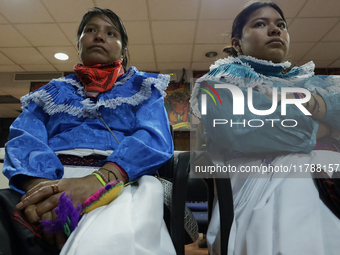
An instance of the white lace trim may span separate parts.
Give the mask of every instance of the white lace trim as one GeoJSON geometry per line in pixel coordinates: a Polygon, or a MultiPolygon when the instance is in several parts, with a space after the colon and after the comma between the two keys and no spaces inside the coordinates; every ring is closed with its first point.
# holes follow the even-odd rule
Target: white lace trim
{"type": "Polygon", "coordinates": [[[251,56],[241,55],[239,57],[240,59],[244,59],[250,61],[261,64],[262,65],[268,66],[279,67],[284,68],[282,69],[289,68],[291,65],[292,64],[288,61],[281,63],[275,63],[271,61],[259,59],[251,56]]]}
{"type": "Polygon", "coordinates": [[[314,75],[315,65],[313,61],[310,61],[305,64],[299,67],[298,68],[299,72],[299,76],[305,76],[305,75],[309,77],[311,73],[313,75],[314,75]]]}
{"type": "Polygon", "coordinates": [[[251,61],[262,65],[276,67],[281,67],[282,69],[289,68],[291,65],[291,63],[287,61],[283,63],[274,63],[271,61],[264,60],[255,58],[255,57],[243,55],[238,56],[240,57],[230,57],[232,56],[223,59],[219,59],[213,63],[210,67],[210,71],[216,68],[221,65],[225,64],[238,63],[251,68],[252,69],[250,65],[241,61],[240,59],[243,59],[251,61]]]}
{"type": "Polygon", "coordinates": [[[76,116],[81,114],[82,109],[83,108],[70,105],[62,104],[55,104],[51,95],[44,89],[41,90],[22,97],[21,100],[22,104],[22,108],[28,107],[28,105],[30,101],[34,101],[37,105],[43,107],[43,109],[47,114],[51,115],[63,112],[67,113],[71,115],[76,116]]]}
{"type": "Polygon", "coordinates": [[[170,81],[170,77],[169,75],[159,74],[155,82],[155,85],[154,85],[159,91],[162,95],[164,99],[166,97],[166,93],[165,91],[168,86],[168,85],[170,81]]]}
{"type": "Polygon", "coordinates": [[[82,83],[77,81],[78,80],[70,79],[72,78],[67,79],[64,77],[57,79],[53,79],[52,81],[53,83],[53,80],[63,82],[68,83],[77,88],[77,93],[82,96],[85,97],[85,89],[82,83]]]}
{"type": "Polygon", "coordinates": [[[170,76],[161,74],[159,74],[157,78],[154,78],[150,77],[144,80],[142,83],[140,91],[130,97],[118,97],[116,98],[103,101],[104,100],[100,100],[98,101],[95,107],[97,111],[100,106],[103,106],[109,108],[114,109],[118,106],[124,103],[126,103],[135,106],[146,100],[150,98],[151,94],[152,84],[154,84],[155,88],[160,91],[164,98],[166,94],[164,91],[167,87],[170,79],[170,76]]]}
{"type": "MultiPolygon", "coordinates": [[[[260,73],[256,72],[252,66],[248,63],[241,62],[241,59],[245,59],[265,66],[272,67],[279,67],[283,69],[291,66],[291,63],[287,61],[283,63],[274,63],[270,61],[258,59],[250,56],[241,55],[241,57],[230,57],[222,59],[217,60],[212,66],[211,64],[210,71],[224,64],[228,64],[237,63],[248,68],[258,75],[259,78],[269,80],[275,82],[280,82],[285,85],[290,87],[293,86],[302,79],[308,78],[314,75],[315,64],[311,61],[303,65],[304,66],[297,67],[299,72],[298,76],[284,78],[272,76],[269,77],[260,73]]],[[[205,78],[208,79],[212,79],[215,77],[220,78],[224,78],[229,76],[224,74],[224,70],[220,70],[222,71],[216,75],[212,76],[206,75],[205,78]]],[[[230,77],[228,78],[234,80],[236,77],[230,77]]],[[[267,88],[263,88],[264,90],[267,88]]]]}
{"type": "Polygon", "coordinates": [[[125,77],[115,83],[115,86],[117,86],[125,84],[137,71],[137,69],[136,68],[132,66],[125,75],[125,77]]]}
{"type": "MultiPolygon", "coordinates": [[[[88,98],[80,102],[84,107],[79,107],[66,104],[55,104],[53,98],[47,91],[43,89],[39,91],[29,94],[21,98],[22,103],[23,107],[27,107],[30,101],[34,101],[38,105],[42,107],[47,114],[52,115],[59,113],[65,113],[69,114],[73,116],[84,117],[97,117],[101,114],[97,110],[102,106],[108,108],[115,109],[122,104],[125,103],[135,106],[146,100],[150,98],[151,94],[152,86],[153,84],[157,90],[159,90],[163,97],[167,94],[163,91],[167,88],[170,79],[170,75],[159,74],[156,78],[150,77],[143,80],[140,91],[133,95],[129,97],[119,97],[111,99],[105,100],[99,100],[95,103],[88,98]]],[[[73,80],[70,83],[78,88],[78,93],[82,87],[77,81],[73,80]]],[[[61,81],[65,81],[62,77],[61,81]]],[[[128,80],[126,78],[125,82],[128,80]]]]}

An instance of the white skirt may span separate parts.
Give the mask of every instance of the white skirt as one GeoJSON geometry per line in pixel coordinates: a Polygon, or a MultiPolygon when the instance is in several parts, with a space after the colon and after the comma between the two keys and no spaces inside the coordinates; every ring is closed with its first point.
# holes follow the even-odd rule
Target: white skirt
{"type": "MultiPolygon", "coordinates": [[[[60,253],[62,255],[84,255],[88,254],[109,255],[115,254],[138,255],[175,255],[176,253],[169,234],[163,219],[163,189],[161,183],[155,178],[151,176],[143,176],[135,184],[124,187],[119,197],[108,205],[100,207],[84,215],[79,223],[78,227],[72,232],[60,253]]],[[[64,178],[72,178],[84,176],[90,174],[96,168],[86,167],[65,167],[65,171],[64,178]]]]}
{"type": "MultiPolygon", "coordinates": [[[[231,173],[231,179],[234,201],[234,219],[229,239],[228,254],[239,255],[272,255],[276,254],[289,255],[338,255],[340,251],[339,235],[340,231],[340,221],[321,200],[317,189],[309,172],[302,174],[297,178],[297,173],[291,172],[284,173],[249,173],[247,178],[239,178],[240,176],[244,177],[244,173],[231,173]]],[[[297,167],[307,164],[320,164],[327,167],[326,171],[331,177],[332,173],[329,168],[340,164],[340,153],[328,151],[313,151],[309,154],[292,154],[275,158],[271,164],[273,166],[291,165],[297,167]]],[[[211,255],[220,254],[220,242],[219,237],[220,219],[218,203],[216,203],[207,235],[209,250],[211,255]]],[[[245,166],[257,166],[264,165],[262,161],[240,158],[229,162],[238,167],[245,166]]],[[[340,171],[340,165],[337,170],[340,171]]]]}

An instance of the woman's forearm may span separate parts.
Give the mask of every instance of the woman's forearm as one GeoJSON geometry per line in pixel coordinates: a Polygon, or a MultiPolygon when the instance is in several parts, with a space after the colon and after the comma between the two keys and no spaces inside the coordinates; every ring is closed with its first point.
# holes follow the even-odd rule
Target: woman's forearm
{"type": "MultiPolygon", "coordinates": [[[[316,120],[319,121],[321,121],[325,116],[327,111],[327,107],[325,102],[323,98],[321,96],[317,95],[311,94],[311,97],[309,101],[308,102],[303,104],[304,107],[312,114],[311,117],[316,120]]],[[[294,94],[289,94],[285,96],[288,99],[293,99],[295,98],[294,94]]],[[[280,101],[281,99],[281,95],[279,94],[277,95],[278,99],[276,100],[280,101]]],[[[272,94],[267,94],[267,95],[272,101],[272,94]]]]}
{"type": "Polygon", "coordinates": [[[111,181],[116,179],[117,180],[119,180],[123,182],[123,183],[127,183],[127,180],[122,174],[114,165],[108,163],[99,169],[100,173],[101,172],[111,181]],[[117,177],[117,179],[115,178],[117,177]]]}

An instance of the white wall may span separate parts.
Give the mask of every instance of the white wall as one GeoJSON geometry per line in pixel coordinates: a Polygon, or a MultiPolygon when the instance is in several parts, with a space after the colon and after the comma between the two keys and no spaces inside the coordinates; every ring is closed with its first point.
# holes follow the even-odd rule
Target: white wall
{"type": "MultiPolygon", "coordinates": [[[[8,179],[4,176],[2,172],[3,164],[4,163],[0,163],[0,172],[1,170],[0,177],[0,189],[6,188],[10,187],[8,185],[8,179]]],[[[4,148],[0,148],[0,159],[3,159],[4,157],[4,152],[5,154],[4,148]]]]}
{"type": "Polygon", "coordinates": [[[0,176],[0,189],[8,188],[9,187],[8,183],[8,179],[3,175],[2,171],[3,163],[0,163],[0,167],[1,171],[0,176]]]}

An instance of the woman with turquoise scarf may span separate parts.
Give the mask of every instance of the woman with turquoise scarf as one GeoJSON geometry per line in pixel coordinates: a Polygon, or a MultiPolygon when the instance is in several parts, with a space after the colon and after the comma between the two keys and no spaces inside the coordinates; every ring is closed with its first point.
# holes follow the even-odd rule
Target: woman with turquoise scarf
{"type": "MultiPolygon", "coordinates": [[[[340,162],[339,145],[340,131],[340,78],[335,76],[314,76],[314,62],[289,69],[291,64],[284,61],[289,49],[290,40],[286,22],[282,11],[276,4],[267,2],[256,2],[247,6],[234,20],[232,31],[232,47],[225,50],[230,56],[216,61],[210,68],[210,72],[197,80],[192,94],[191,103],[195,115],[201,118],[206,130],[207,147],[210,154],[224,164],[224,169],[228,169],[231,180],[234,204],[234,218],[229,239],[228,254],[268,255],[277,254],[312,254],[319,255],[338,254],[340,247],[338,236],[340,229],[340,184],[339,180],[340,162]]],[[[219,223],[218,201],[215,206],[207,235],[210,254],[220,254],[219,223]]],[[[214,177],[223,177],[224,173],[220,172],[214,177]]]]}

